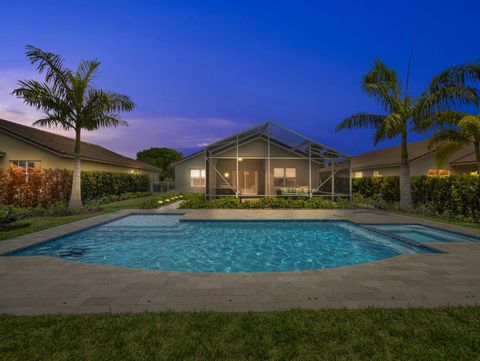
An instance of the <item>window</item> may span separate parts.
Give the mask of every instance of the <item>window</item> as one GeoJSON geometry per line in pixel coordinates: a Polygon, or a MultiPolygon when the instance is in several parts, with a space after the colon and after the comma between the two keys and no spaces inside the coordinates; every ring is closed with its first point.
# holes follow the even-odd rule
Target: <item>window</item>
{"type": "Polygon", "coordinates": [[[273,172],[274,180],[274,187],[296,187],[296,169],[294,168],[274,168],[273,172]]]}
{"type": "Polygon", "coordinates": [[[204,187],[206,183],[205,180],[206,179],[205,174],[205,169],[191,169],[190,172],[191,186],[194,187],[204,187]]]}
{"type": "Polygon", "coordinates": [[[359,171],[355,171],[357,172],[354,172],[354,178],[362,178],[363,176],[363,172],[359,171]]]}
{"type": "Polygon", "coordinates": [[[285,168],[285,179],[286,187],[296,187],[296,169],[294,168],[285,168]]]}
{"type": "Polygon", "coordinates": [[[10,165],[15,165],[15,166],[23,168],[26,173],[28,174],[29,167],[30,168],[40,168],[41,161],[25,160],[11,160],[10,163],[10,165]]]}
{"type": "Polygon", "coordinates": [[[381,177],[382,175],[381,176],[380,171],[376,170],[377,171],[373,171],[373,177],[381,177]]]}

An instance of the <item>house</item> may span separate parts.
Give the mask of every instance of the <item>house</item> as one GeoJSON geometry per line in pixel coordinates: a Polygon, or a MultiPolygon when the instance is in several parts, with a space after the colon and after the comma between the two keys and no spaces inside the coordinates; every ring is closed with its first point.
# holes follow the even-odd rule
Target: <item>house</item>
{"type": "Polygon", "coordinates": [[[350,157],[318,142],[272,122],[266,122],[208,145],[202,150],[172,164],[175,169],[175,189],[179,192],[194,192],[205,193],[207,198],[226,197],[230,196],[252,198],[270,196],[298,196],[313,197],[317,196],[344,197],[351,197],[350,157]],[[321,171],[329,168],[328,174],[321,171]]]}
{"type": "MultiPolygon", "coordinates": [[[[408,151],[409,155],[411,176],[430,175],[448,175],[454,173],[469,173],[477,170],[473,146],[468,146],[456,153],[447,160],[444,165],[440,167],[436,159],[436,149],[428,149],[428,141],[416,141],[408,144],[408,151]]],[[[378,176],[399,176],[400,172],[401,146],[392,147],[371,151],[352,158],[352,167],[353,177],[378,176]]]]}
{"type": "MultiPolygon", "coordinates": [[[[0,119],[0,167],[8,167],[13,164],[22,167],[27,171],[29,167],[49,169],[47,168],[73,169],[74,145],[74,139],[35,128],[0,119]]],[[[149,175],[152,184],[158,182],[160,169],[154,166],[126,157],[102,147],[88,142],[81,142],[81,152],[82,170],[100,171],[122,173],[143,173],[149,175]]]]}

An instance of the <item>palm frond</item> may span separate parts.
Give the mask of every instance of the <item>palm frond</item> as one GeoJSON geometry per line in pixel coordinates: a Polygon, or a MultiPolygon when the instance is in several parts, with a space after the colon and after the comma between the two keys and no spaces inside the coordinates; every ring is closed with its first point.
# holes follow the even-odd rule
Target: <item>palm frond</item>
{"type": "Polygon", "coordinates": [[[64,99],[63,94],[59,94],[51,87],[48,84],[39,82],[34,80],[27,80],[18,82],[20,87],[13,91],[13,94],[22,99],[27,104],[45,112],[53,110],[66,116],[70,116],[70,108],[68,104],[64,99]]]}
{"type": "Polygon", "coordinates": [[[387,115],[384,120],[377,129],[374,136],[374,144],[376,145],[382,140],[387,139],[391,139],[401,134],[405,129],[406,125],[399,113],[392,113],[387,115]]]}
{"type": "Polygon", "coordinates": [[[25,103],[43,111],[46,115],[33,124],[39,126],[55,126],[67,129],[73,128],[77,130],[84,129],[93,130],[103,127],[127,126],[129,124],[120,118],[119,113],[125,111],[131,111],[136,106],[128,96],[116,93],[95,89],[92,82],[100,65],[99,60],[86,60],[81,62],[75,73],[63,66],[63,60],[58,55],[44,51],[33,46],[27,46],[27,55],[32,63],[37,65],[37,70],[41,73],[45,73],[45,82],[30,80],[19,81],[19,88],[14,90],[13,94],[23,99],[25,103]]]}
{"type": "Polygon", "coordinates": [[[363,113],[357,113],[347,118],[337,125],[336,132],[344,129],[363,128],[370,128],[374,129],[378,127],[382,123],[385,118],[385,115],[379,115],[363,113]]]}
{"type": "Polygon", "coordinates": [[[102,127],[109,127],[128,126],[128,123],[119,117],[118,113],[122,111],[132,111],[135,105],[128,96],[116,93],[93,89],[88,90],[86,104],[82,114],[82,127],[89,130],[93,130],[102,127]]]}
{"type": "Polygon", "coordinates": [[[472,83],[480,82],[480,61],[478,61],[473,63],[450,67],[439,74],[432,79],[429,87],[431,91],[435,91],[444,87],[455,86],[460,86],[462,87],[472,83]]]}
{"type": "Polygon", "coordinates": [[[49,52],[45,52],[38,48],[32,45],[28,45],[26,54],[32,64],[37,64],[37,69],[39,73],[43,73],[45,70],[45,80],[48,84],[50,81],[55,89],[62,88],[68,88],[68,84],[71,74],[70,70],[64,67],[63,60],[59,55],[49,52]]]}
{"type": "Polygon", "coordinates": [[[480,80],[480,61],[474,63],[451,67],[445,70],[433,78],[430,83],[428,88],[423,92],[416,103],[414,113],[418,116],[427,117],[438,111],[443,111],[457,107],[460,105],[479,105],[480,97],[476,85],[480,80]]]}
{"type": "Polygon", "coordinates": [[[101,63],[99,60],[95,59],[93,60],[83,60],[78,67],[77,71],[77,75],[86,82],[89,83],[94,79],[95,75],[96,72],[101,63]]]}
{"type": "Polygon", "coordinates": [[[76,129],[76,126],[72,122],[66,121],[64,116],[61,114],[57,112],[48,112],[46,117],[39,119],[33,123],[34,126],[43,127],[57,127],[66,130],[76,129]]]}
{"type": "Polygon", "coordinates": [[[462,134],[461,130],[457,128],[449,128],[447,129],[442,129],[437,131],[429,138],[428,145],[429,149],[430,149],[440,144],[449,142],[462,143],[464,146],[470,142],[469,138],[462,134]]]}
{"type": "Polygon", "coordinates": [[[478,105],[479,97],[478,91],[475,87],[450,85],[452,86],[441,87],[433,91],[429,88],[420,96],[415,104],[413,114],[418,119],[432,117],[436,112],[442,112],[453,108],[453,109],[461,105],[468,105],[473,104],[478,105]]]}
{"type": "Polygon", "coordinates": [[[430,130],[441,129],[447,127],[458,125],[458,123],[466,114],[461,112],[448,110],[446,111],[441,111],[433,113],[428,115],[415,118],[413,131],[418,132],[425,132],[430,130]]]}
{"type": "Polygon", "coordinates": [[[382,62],[378,60],[375,60],[374,66],[364,77],[362,81],[362,89],[368,94],[380,102],[384,107],[386,111],[399,111],[400,99],[400,85],[396,71],[388,67],[382,62]]]}
{"type": "Polygon", "coordinates": [[[461,150],[465,145],[466,144],[462,142],[450,141],[446,141],[438,146],[436,150],[436,158],[439,168],[443,168],[443,167],[448,159],[457,152],[461,150]]]}
{"type": "Polygon", "coordinates": [[[461,118],[458,122],[458,126],[461,130],[464,135],[469,137],[473,137],[477,139],[480,139],[480,115],[465,115],[465,116],[461,118]]]}

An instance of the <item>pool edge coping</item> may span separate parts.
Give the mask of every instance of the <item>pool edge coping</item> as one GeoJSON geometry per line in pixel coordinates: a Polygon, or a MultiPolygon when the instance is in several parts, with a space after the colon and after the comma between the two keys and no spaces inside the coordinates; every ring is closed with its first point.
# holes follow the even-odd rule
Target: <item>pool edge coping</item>
{"type": "MultiPolygon", "coordinates": [[[[64,224],[43,230],[0,241],[0,257],[6,257],[10,254],[35,245],[54,240],[54,239],[72,234],[116,220],[133,215],[174,215],[181,216],[180,222],[213,221],[286,221],[292,222],[297,221],[342,221],[351,223],[375,233],[384,235],[407,244],[433,251],[432,253],[443,253],[443,251],[429,244],[418,243],[390,233],[383,234],[375,230],[369,228],[375,224],[393,224],[391,223],[374,223],[356,222],[344,216],[341,218],[336,217],[316,218],[308,217],[304,218],[288,219],[274,218],[276,219],[261,219],[257,218],[247,219],[223,218],[211,219],[213,218],[191,218],[181,219],[189,212],[182,209],[170,209],[165,206],[165,208],[145,209],[124,209],[64,224]]],[[[466,234],[432,226],[428,224],[416,223],[407,223],[434,228],[444,231],[469,237],[476,237],[466,234]]],[[[470,243],[468,242],[454,242],[458,244],[470,243]]],[[[444,242],[436,242],[435,244],[440,243],[444,242]]]]}

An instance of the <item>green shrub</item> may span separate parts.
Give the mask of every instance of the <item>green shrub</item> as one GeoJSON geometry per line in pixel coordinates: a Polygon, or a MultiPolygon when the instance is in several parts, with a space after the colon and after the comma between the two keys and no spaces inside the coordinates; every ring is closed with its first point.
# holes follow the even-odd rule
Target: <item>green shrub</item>
{"type": "MultiPolygon", "coordinates": [[[[446,216],[451,218],[474,222],[480,222],[480,177],[463,174],[458,174],[446,177],[416,176],[411,178],[412,199],[416,211],[423,214],[429,214],[446,216]]],[[[400,197],[399,190],[399,177],[365,177],[353,179],[353,192],[364,197],[375,199],[382,202],[386,208],[390,208],[398,202],[400,197]]]]}
{"type": "Polygon", "coordinates": [[[145,200],[142,204],[141,208],[146,209],[152,209],[164,206],[177,201],[183,198],[183,195],[175,194],[170,194],[166,195],[163,195],[145,200]]]}
{"type": "Polygon", "coordinates": [[[82,199],[85,201],[101,198],[101,197],[119,195],[127,193],[131,193],[148,192],[150,189],[150,179],[148,175],[144,174],[137,174],[117,173],[90,171],[84,171],[81,173],[82,189],[82,199]]]}
{"type": "Polygon", "coordinates": [[[14,207],[0,205],[0,227],[3,227],[8,226],[14,223],[17,219],[16,215],[15,214],[12,209],[14,207]]]}
{"type": "Polygon", "coordinates": [[[180,208],[189,209],[214,208],[215,209],[303,209],[325,209],[348,208],[356,208],[364,206],[359,200],[350,202],[348,199],[339,199],[335,201],[321,197],[315,197],[311,198],[303,197],[270,197],[260,198],[256,200],[243,201],[234,197],[227,197],[206,201],[203,195],[187,195],[180,205],[180,208]]]}
{"type": "MultiPolygon", "coordinates": [[[[72,171],[64,169],[34,169],[26,178],[23,168],[14,166],[7,168],[0,168],[0,204],[10,205],[29,208],[41,205],[45,207],[57,203],[67,203],[70,196],[72,179],[72,171]]],[[[150,179],[148,175],[142,174],[115,173],[91,171],[82,171],[81,176],[82,201],[86,202],[106,197],[103,202],[118,200],[112,197],[130,193],[148,192],[150,188],[150,179]]]]}
{"type": "Polygon", "coordinates": [[[120,201],[125,200],[150,196],[153,193],[149,192],[126,192],[128,193],[124,193],[117,195],[113,194],[111,195],[105,195],[101,197],[86,201],[85,204],[87,206],[100,206],[103,204],[120,201]]]}
{"type": "Polygon", "coordinates": [[[46,207],[40,206],[26,208],[9,206],[12,214],[19,220],[34,217],[55,217],[68,216],[78,214],[84,214],[98,211],[100,208],[91,205],[83,207],[76,209],[69,209],[65,203],[56,203],[50,205],[46,207]]]}

